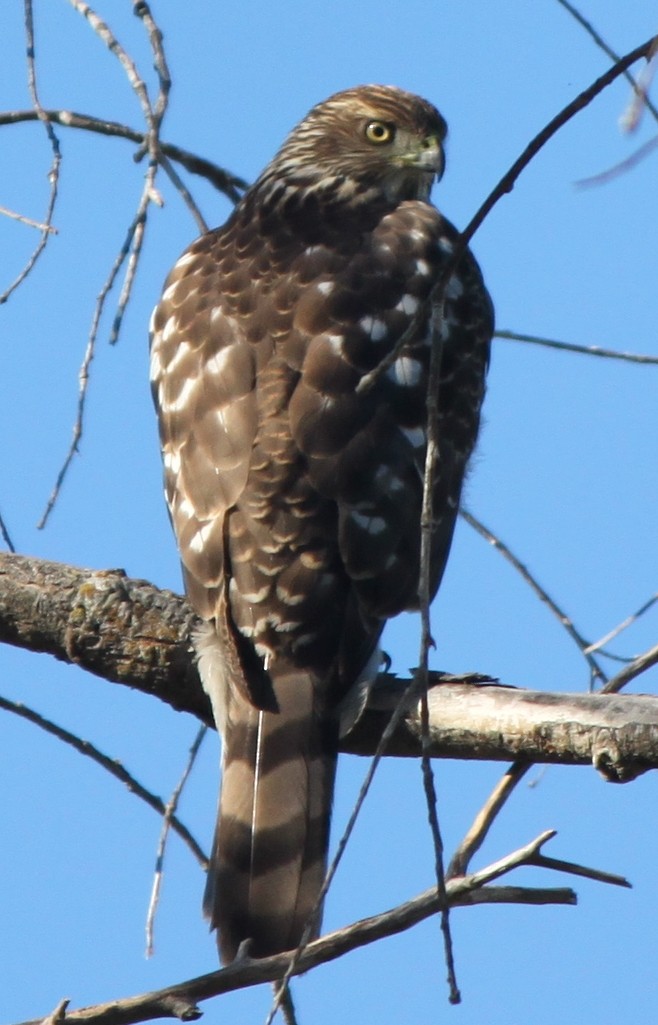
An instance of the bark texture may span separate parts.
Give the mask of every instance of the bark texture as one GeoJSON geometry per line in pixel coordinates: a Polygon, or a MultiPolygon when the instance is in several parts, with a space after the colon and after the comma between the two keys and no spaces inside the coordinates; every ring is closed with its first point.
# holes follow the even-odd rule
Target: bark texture
{"type": "MultiPolygon", "coordinates": [[[[128,578],[123,570],[88,570],[13,554],[0,554],[0,641],[75,664],[104,679],[138,689],[211,724],[210,708],[199,681],[189,639],[197,619],[184,598],[144,581],[128,578]]],[[[625,782],[658,765],[658,697],[647,695],[548,693],[502,686],[484,675],[432,673],[430,697],[431,753],[436,757],[490,760],[526,759],[535,762],[593,765],[610,781],[625,782]]],[[[410,681],[382,674],[362,719],[340,745],[344,752],[372,756],[382,733],[410,681]]],[[[417,757],[420,753],[420,715],[417,701],[409,704],[387,748],[387,755],[417,757]]]]}

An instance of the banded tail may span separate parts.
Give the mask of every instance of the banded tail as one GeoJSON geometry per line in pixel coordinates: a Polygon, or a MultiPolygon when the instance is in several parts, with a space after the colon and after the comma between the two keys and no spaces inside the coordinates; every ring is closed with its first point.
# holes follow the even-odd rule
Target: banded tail
{"type": "MultiPolygon", "coordinates": [[[[323,710],[316,680],[310,673],[288,671],[272,681],[279,709],[278,713],[258,710],[232,688],[228,691],[223,728],[223,768],[218,817],[204,899],[204,911],[213,928],[217,928],[220,957],[225,964],[233,960],[242,941],[250,938],[249,956],[263,957],[296,947],[317,902],[325,874],[332,800],[337,756],[332,721],[323,710]]],[[[319,929],[321,913],[317,914],[314,936],[319,929]]]]}

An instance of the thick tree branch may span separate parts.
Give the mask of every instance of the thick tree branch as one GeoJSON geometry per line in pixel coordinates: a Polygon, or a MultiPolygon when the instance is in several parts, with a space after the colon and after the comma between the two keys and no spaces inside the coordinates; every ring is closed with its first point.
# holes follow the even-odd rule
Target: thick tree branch
{"type": "MultiPolygon", "coordinates": [[[[140,690],[210,723],[210,711],[194,665],[189,637],[197,619],[183,598],[143,581],[128,578],[122,570],[91,571],[3,552],[0,556],[0,641],[76,664],[96,675],[140,690]]],[[[430,673],[430,751],[433,757],[510,760],[521,757],[537,762],[592,764],[610,780],[627,781],[658,764],[658,698],[654,696],[546,693],[500,686],[483,676],[430,673]]],[[[383,673],[363,717],[341,746],[345,752],[371,756],[407,682],[383,673]]],[[[388,755],[419,757],[421,749],[420,711],[416,701],[403,717],[387,749],[388,755]]]]}

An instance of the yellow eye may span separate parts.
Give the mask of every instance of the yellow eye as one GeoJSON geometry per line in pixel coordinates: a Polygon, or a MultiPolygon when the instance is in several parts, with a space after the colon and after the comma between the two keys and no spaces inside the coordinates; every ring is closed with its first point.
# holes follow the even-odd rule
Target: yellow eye
{"type": "Polygon", "coordinates": [[[365,129],[365,136],[368,141],[376,145],[388,143],[392,141],[395,135],[395,129],[393,125],[382,121],[375,120],[368,123],[365,129]]]}

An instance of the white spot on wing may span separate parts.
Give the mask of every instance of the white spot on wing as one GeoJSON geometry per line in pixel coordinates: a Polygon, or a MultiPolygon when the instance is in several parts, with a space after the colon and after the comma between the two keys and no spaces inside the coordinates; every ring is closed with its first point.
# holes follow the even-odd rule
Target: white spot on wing
{"type": "Polygon", "coordinates": [[[386,521],[382,517],[359,513],[353,510],[350,515],[356,525],[370,534],[375,535],[382,533],[387,527],[386,521]]]}
{"type": "Polygon", "coordinates": [[[417,360],[407,356],[401,356],[388,369],[386,372],[387,377],[403,387],[412,387],[419,383],[421,376],[422,368],[421,363],[417,360]]]}
{"type": "Polygon", "coordinates": [[[335,287],[335,283],[331,281],[322,281],[317,283],[316,288],[321,294],[325,295],[329,295],[333,291],[335,287]]]}
{"type": "Polygon", "coordinates": [[[417,310],[420,305],[420,300],[410,294],[404,294],[395,308],[408,315],[413,315],[417,310]]]}
{"type": "Polygon", "coordinates": [[[458,276],[452,276],[446,289],[446,296],[451,299],[456,299],[462,296],[464,292],[464,287],[458,276]]]}
{"type": "Polygon", "coordinates": [[[402,428],[401,426],[400,430],[404,437],[409,441],[413,448],[419,448],[425,444],[426,438],[424,429],[420,427],[412,428],[402,428]]]}
{"type": "Polygon", "coordinates": [[[415,269],[417,273],[423,276],[428,276],[430,273],[430,267],[426,260],[418,259],[416,262],[415,269]]]}
{"type": "Polygon", "coordinates": [[[387,325],[383,320],[369,316],[364,316],[359,322],[360,327],[368,334],[372,341],[378,342],[384,339],[388,333],[387,325]]]}

